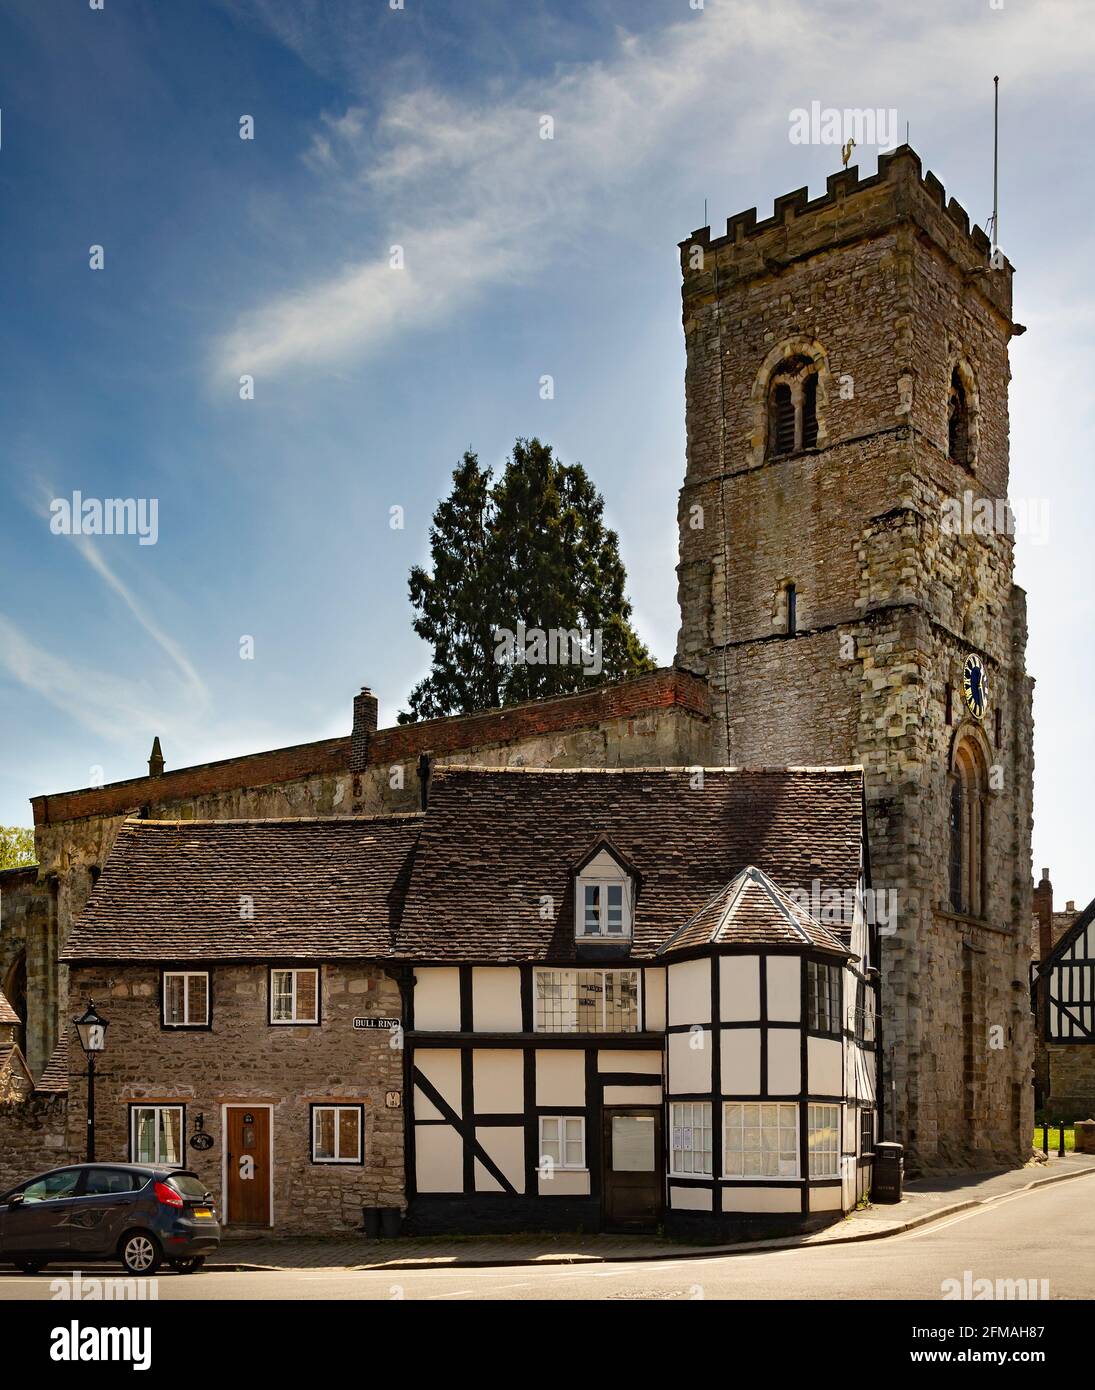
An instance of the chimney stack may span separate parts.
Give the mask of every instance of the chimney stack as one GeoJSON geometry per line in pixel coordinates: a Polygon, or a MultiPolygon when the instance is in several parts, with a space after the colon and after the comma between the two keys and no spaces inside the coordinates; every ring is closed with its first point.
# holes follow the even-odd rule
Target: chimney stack
{"type": "Polygon", "coordinates": [[[353,721],[351,741],[351,770],[356,772],[364,769],[367,765],[370,736],[378,728],[378,700],[367,686],[363,686],[353,702],[353,721]]]}
{"type": "Polygon", "coordinates": [[[148,763],[149,776],[154,777],[162,776],[165,765],[161,749],[159,737],[155,736],[154,741],[148,763]]]}
{"type": "Polygon", "coordinates": [[[1038,931],[1039,945],[1039,961],[1046,961],[1053,948],[1052,918],[1053,914],[1053,892],[1048,868],[1043,868],[1041,881],[1036,886],[1033,893],[1033,909],[1039,925],[1038,931]]]}

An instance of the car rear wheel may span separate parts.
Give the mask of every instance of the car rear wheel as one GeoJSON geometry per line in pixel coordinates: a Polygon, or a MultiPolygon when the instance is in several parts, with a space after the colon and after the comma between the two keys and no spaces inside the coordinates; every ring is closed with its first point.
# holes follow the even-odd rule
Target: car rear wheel
{"type": "Polygon", "coordinates": [[[154,1236],[144,1231],[132,1231],[124,1237],[119,1248],[120,1259],[128,1274],[140,1276],[151,1276],[156,1272],[161,1261],[161,1250],[154,1236]]]}
{"type": "Polygon", "coordinates": [[[23,1273],[29,1275],[38,1274],[45,1266],[45,1262],[41,1261],[29,1261],[21,1260],[15,1262],[17,1268],[23,1273]]]}
{"type": "Polygon", "coordinates": [[[205,1263],[205,1256],[196,1256],[187,1258],[177,1259],[170,1262],[173,1269],[180,1274],[190,1274],[201,1270],[205,1263]]]}

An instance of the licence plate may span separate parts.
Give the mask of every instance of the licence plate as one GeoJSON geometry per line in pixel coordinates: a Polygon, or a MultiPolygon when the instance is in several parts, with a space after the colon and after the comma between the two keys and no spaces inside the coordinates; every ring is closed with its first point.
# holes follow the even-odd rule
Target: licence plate
{"type": "Polygon", "coordinates": [[[197,1218],[213,1219],[214,1214],[213,1210],[207,1207],[199,1207],[194,1209],[194,1216],[197,1218]]]}

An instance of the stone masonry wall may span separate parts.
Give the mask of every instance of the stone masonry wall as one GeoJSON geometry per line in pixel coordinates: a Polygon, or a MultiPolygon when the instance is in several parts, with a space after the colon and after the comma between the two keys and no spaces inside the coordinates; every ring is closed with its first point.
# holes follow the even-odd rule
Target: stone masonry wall
{"type": "Polygon", "coordinates": [[[1026,967],[1030,917],[1031,683],[1024,670],[1025,607],[1012,582],[1012,538],[1004,532],[950,534],[943,524],[945,500],[1006,497],[1011,271],[987,269],[988,244],[909,151],[897,151],[871,180],[837,174],[820,200],[789,194],[763,224],[750,212],[730,220],[727,236],[713,240],[706,228],[682,244],[688,458],[679,511],[681,541],[679,662],[711,683],[713,757],[745,765],[861,762],[865,769],[874,885],[897,895],[896,933],[882,937],[884,1034],[895,1050],[896,1136],[910,1146],[912,1164],[949,1167],[991,1160],[1022,1161],[1030,1145],[1032,1034],[1026,967]],[[948,911],[950,759],[958,736],[975,737],[990,768],[985,908],[975,920],[948,911]],[[767,372],[793,352],[818,364],[818,444],[789,458],[765,458],[767,372]],[[947,396],[951,371],[959,361],[977,385],[969,398],[976,470],[965,470],[947,458],[947,396]],[[989,673],[990,707],[984,730],[963,714],[960,671],[969,652],[979,653],[989,673]],[[777,591],[789,580],[796,584],[798,633],[783,631],[777,591]]]}
{"type": "MultiPolygon", "coordinates": [[[[402,1050],[389,1046],[393,1035],[386,1030],[354,1030],[352,1017],[401,1017],[398,984],[374,965],[350,963],[323,965],[321,1023],[317,1026],[268,1025],[267,966],[256,963],[211,966],[212,1027],[208,1031],[163,1029],[160,1020],[160,972],[158,967],[114,964],[72,967],[72,987],[82,997],[90,993],[111,1023],[96,1082],[96,1157],[125,1161],[129,1156],[129,1103],[145,1100],[185,1103],[188,1139],[199,1112],[217,1142],[205,1153],[186,1146],[183,1162],[202,1176],[224,1212],[222,1103],[273,1104],[274,1224],[278,1232],[339,1232],[361,1225],[361,1206],[400,1206],[403,1202],[403,1111],[385,1106],[387,1091],[402,1091],[402,1050]],[[309,1104],[326,1100],[365,1104],[364,1166],[312,1164],[309,1104]]],[[[86,1125],[86,1082],[72,1079],[67,1142],[78,1148],[86,1125]]]]}
{"type": "Polygon", "coordinates": [[[34,1097],[21,1101],[11,1101],[0,1104],[0,1192],[39,1172],[83,1159],[83,1151],[70,1147],[67,1130],[67,1104],[64,1095],[52,1095],[47,1097],[34,1097]]]}

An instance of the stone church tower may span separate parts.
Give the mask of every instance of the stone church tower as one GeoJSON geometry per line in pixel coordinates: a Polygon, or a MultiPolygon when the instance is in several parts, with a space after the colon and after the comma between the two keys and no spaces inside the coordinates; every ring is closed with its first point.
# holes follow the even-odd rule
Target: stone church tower
{"type": "Polygon", "coordinates": [[[881,158],[878,175],[860,180],[854,167],[830,178],[822,198],[800,190],[777,199],[773,217],[757,222],[755,209],[730,219],[722,238],[703,228],[682,244],[688,455],[679,511],[681,626],[676,663],[711,683],[715,760],[737,765],[861,763],[866,767],[874,889],[895,895],[896,921],[882,925],[887,1135],[905,1142],[914,1165],[946,1166],[1030,1155],[1032,1035],[1027,975],[1031,910],[1032,682],[1025,673],[1025,595],[1013,585],[1013,539],[1007,523],[1009,339],[1023,329],[1012,321],[1012,268],[1002,257],[994,267],[989,241],[906,146],[881,158]]]}

